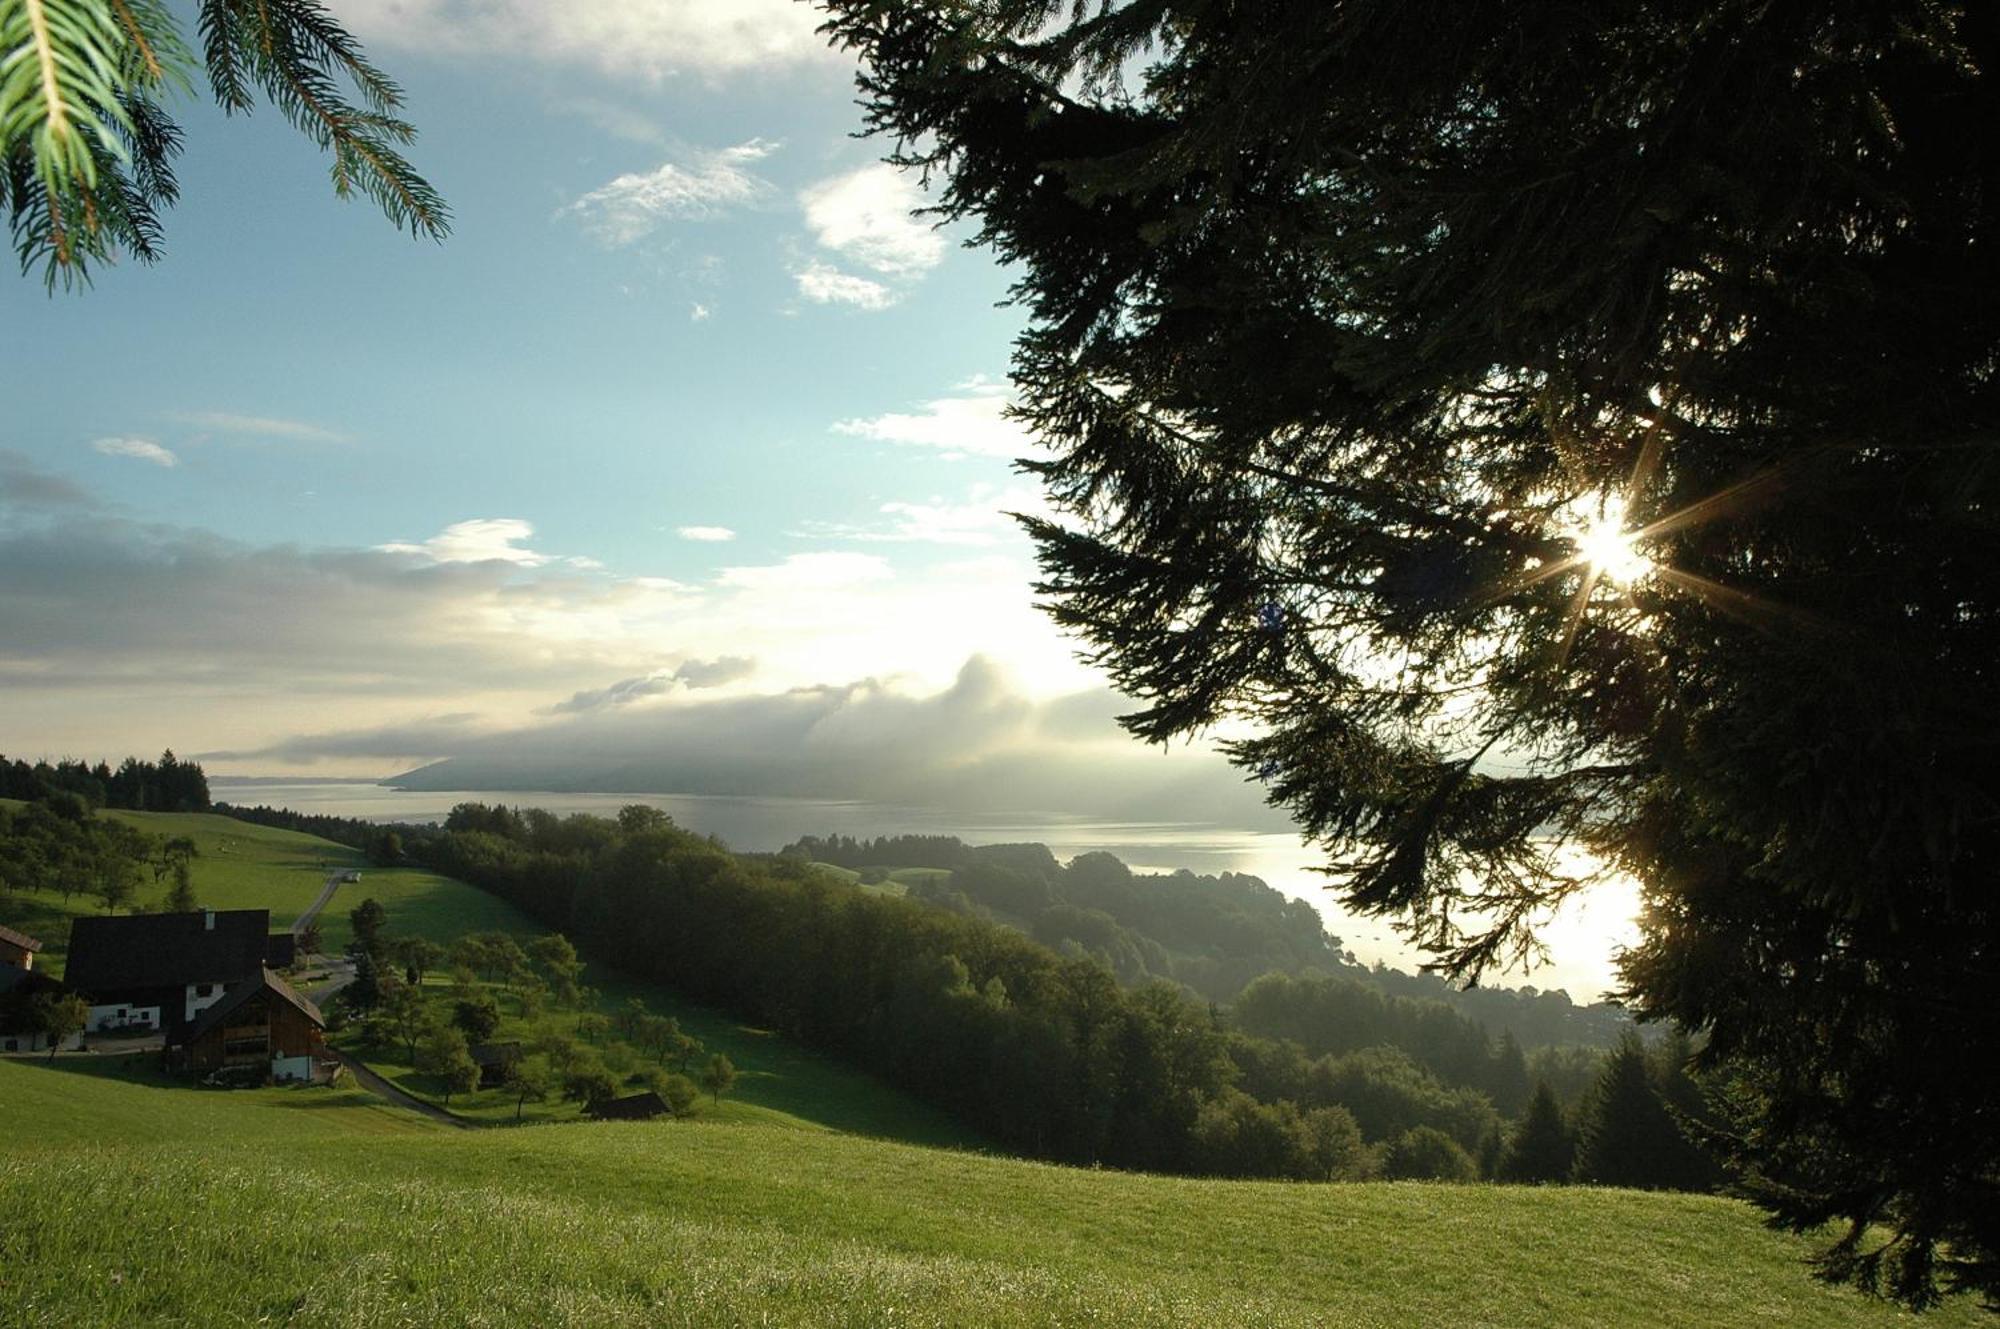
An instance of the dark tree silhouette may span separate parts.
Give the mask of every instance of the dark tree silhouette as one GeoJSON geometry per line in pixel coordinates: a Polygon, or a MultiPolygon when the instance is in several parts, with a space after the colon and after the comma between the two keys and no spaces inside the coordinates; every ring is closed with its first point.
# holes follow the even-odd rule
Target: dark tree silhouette
{"type": "Polygon", "coordinates": [[[2000,852],[2000,773],[1988,751],[2000,705],[2000,469],[1990,462],[2000,410],[2000,15],[1993,6],[1921,0],[1464,5],[1375,0],[1046,4],[1045,0],[829,0],[829,36],[859,55],[869,124],[931,177],[942,217],[967,219],[1020,276],[1014,384],[1056,518],[1034,521],[1046,602],[1138,704],[1128,727],[1162,743],[1233,717],[1253,728],[1231,751],[1322,845],[1352,907],[1397,915],[1457,973],[1533,951],[1529,920],[1603,873],[1631,871],[1647,890],[1646,932],[1623,971],[1637,1010],[1696,1029],[1758,1109],[1732,1142],[1748,1183],[1779,1220],[1802,1232],[1845,1221],[1824,1270],[1926,1305],[1942,1283],[2000,1293],[2000,1131],[1964,1131],[2000,1111],[2000,913],[1989,887],[2000,852]]]}

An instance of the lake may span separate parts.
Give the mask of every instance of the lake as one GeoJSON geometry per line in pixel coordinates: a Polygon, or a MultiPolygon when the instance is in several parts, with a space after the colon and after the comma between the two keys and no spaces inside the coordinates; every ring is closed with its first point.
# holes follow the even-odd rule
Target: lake
{"type": "MultiPolygon", "coordinates": [[[[1064,861],[1086,852],[1110,852],[1139,872],[1247,873],[1317,908],[1333,933],[1362,961],[1413,970],[1423,958],[1383,920],[1348,915],[1332,898],[1313,869],[1321,856],[1294,836],[1205,823],[1122,821],[962,812],[865,802],[754,797],[583,793],[548,791],[407,791],[365,782],[247,780],[213,776],[209,783],[215,800],[247,806],[260,804],[372,821],[441,822],[455,804],[470,801],[610,816],[629,803],[659,807],[685,828],[712,835],[739,852],[771,852],[806,834],[870,837],[899,834],[955,835],[971,844],[1039,842],[1064,861]]],[[[1633,940],[1636,893],[1607,886],[1593,899],[1566,907],[1545,929],[1553,960],[1529,973],[1493,977],[1499,985],[1567,989],[1576,1001],[1591,1001],[1616,981],[1611,961],[1615,947],[1633,940]]]]}

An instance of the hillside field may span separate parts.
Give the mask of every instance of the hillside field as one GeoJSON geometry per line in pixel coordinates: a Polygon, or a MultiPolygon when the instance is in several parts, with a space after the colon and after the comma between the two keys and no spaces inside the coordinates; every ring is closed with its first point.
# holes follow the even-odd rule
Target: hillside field
{"type": "MultiPolygon", "coordinates": [[[[320,916],[323,950],[337,953],[352,937],[347,913],[367,897],[383,903],[391,935],[421,935],[445,945],[471,931],[501,931],[526,939],[547,930],[506,902],[461,882],[418,868],[374,868],[360,852],[311,835],[247,823],[215,814],[166,814],[111,810],[103,813],[157,837],[191,836],[201,852],[191,865],[196,894],[203,904],[222,909],[269,908],[274,929],[286,928],[320,893],[329,870],[354,868],[363,874],[360,883],[340,885],[320,916]]],[[[981,1140],[951,1118],[858,1070],[714,1010],[683,1001],[672,993],[588,962],[584,981],[597,990],[596,1008],[612,1014],[637,996],[655,1013],[674,1017],[710,1051],[727,1054],[741,1075],[732,1095],[716,1108],[703,1099],[702,1110],[710,1115],[861,1133],[928,1144],[976,1146],[981,1140]]],[[[0,920],[45,941],[37,966],[60,976],[71,919],[102,908],[88,897],[22,891],[1,902],[0,920]]],[[[455,1099],[452,1106],[483,1118],[511,1117],[513,1102],[494,1089],[455,1099]]],[[[388,1055],[367,1059],[388,1077],[421,1096],[434,1097],[435,1085],[388,1055]]],[[[167,887],[154,885],[149,875],[133,907],[139,911],[159,907],[167,887]]],[[[544,1106],[542,1115],[575,1115],[573,1104],[544,1106]]]]}
{"type": "Polygon", "coordinates": [[[1671,1326],[1814,1327],[1915,1325],[1953,1329],[1978,1323],[1969,1306],[1919,1319],[1810,1281],[1799,1265],[1806,1244],[1764,1231],[1748,1208],[1722,1199],[1580,1189],[1206,1182],[1064,1168],[822,1133],[688,1121],[445,1132],[335,1089],[208,1091],[125,1081],[82,1062],[0,1062],[0,1277],[9,1323],[26,1326],[201,1325],[1008,1325],[1671,1326]]]}

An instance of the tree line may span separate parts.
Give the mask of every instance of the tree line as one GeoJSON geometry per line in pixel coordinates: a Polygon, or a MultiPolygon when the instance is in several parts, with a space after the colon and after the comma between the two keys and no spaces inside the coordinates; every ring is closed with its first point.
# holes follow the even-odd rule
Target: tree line
{"type": "Polygon", "coordinates": [[[92,765],[70,757],[55,762],[0,758],[0,797],[29,801],[44,801],[61,794],[80,798],[87,807],[146,811],[191,812],[209,811],[212,805],[205,773],[199,763],[179,760],[169,748],[155,763],[128,756],[114,769],[103,759],[92,765]]]}
{"type": "Polygon", "coordinates": [[[861,872],[864,883],[884,869],[923,867],[950,871],[949,880],[911,882],[905,895],[942,908],[1012,923],[1057,951],[1099,959],[1130,986],[1155,977],[1172,980],[1215,1002],[1234,1003],[1247,984],[1271,972],[1340,974],[1401,997],[1443,1005],[1514,1037],[1524,1047],[1571,1044],[1613,1048],[1631,1029],[1630,1019],[1614,1004],[1577,1005],[1566,992],[1454,987],[1436,976],[1360,966],[1309,903],[1287,897],[1251,874],[1135,874],[1114,855],[1101,852],[1078,855],[1065,866],[1042,844],[969,845],[954,836],[906,835],[861,839],[836,834],[801,837],[779,852],[786,857],[829,863],[861,872]]]}
{"type": "MultiPolygon", "coordinates": [[[[1416,1014],[1382,998],[1383,1033],[1398,1019],[1447,1030],[1433,1059],[1489,1087],[1449,1084],[1405,1050],[1378,1045],[1311,1056],[1297,1039],[1267,1037],[1181,987],[1155,979],[1130,988],[1093,958],[1064,955],[991,921],[855,888],[792,856],[747,860],[678,827],[655,808],[628,807],[615,820],[581,815],[563,818],[462,804],[440,830],[400,827],[413,860],[504,897],[604,962],[837,1055],[946,1110],[1014,1152],[1058,1161],[1206,1175],[1331,1179],[1375,1176],[1465,1179],[1500,1175],[1514,1127],[1488,1088],[1528,1107],[1536,1093],[1518,1047],[1503,1042],[1472,1069],[1472,1027],[1448,1011],[1416,1014]]],[[[1565,1132],[1586,1127],[1589,1103],[1563,1114],[1565,1132]]],[[[1678,1138],[1685,1133],[1669,1111],[1659,1117],[1678,1138]]]]}

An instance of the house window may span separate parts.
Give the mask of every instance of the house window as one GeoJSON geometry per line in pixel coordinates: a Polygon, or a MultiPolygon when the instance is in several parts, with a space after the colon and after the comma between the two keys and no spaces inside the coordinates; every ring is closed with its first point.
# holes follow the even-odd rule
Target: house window
{"type": "Polygon", "coordinates": [[[204,998],[210,996],[213,991],[214,984],[209,983],[196,984],[195,995],[199,998],[204,998]]]}

